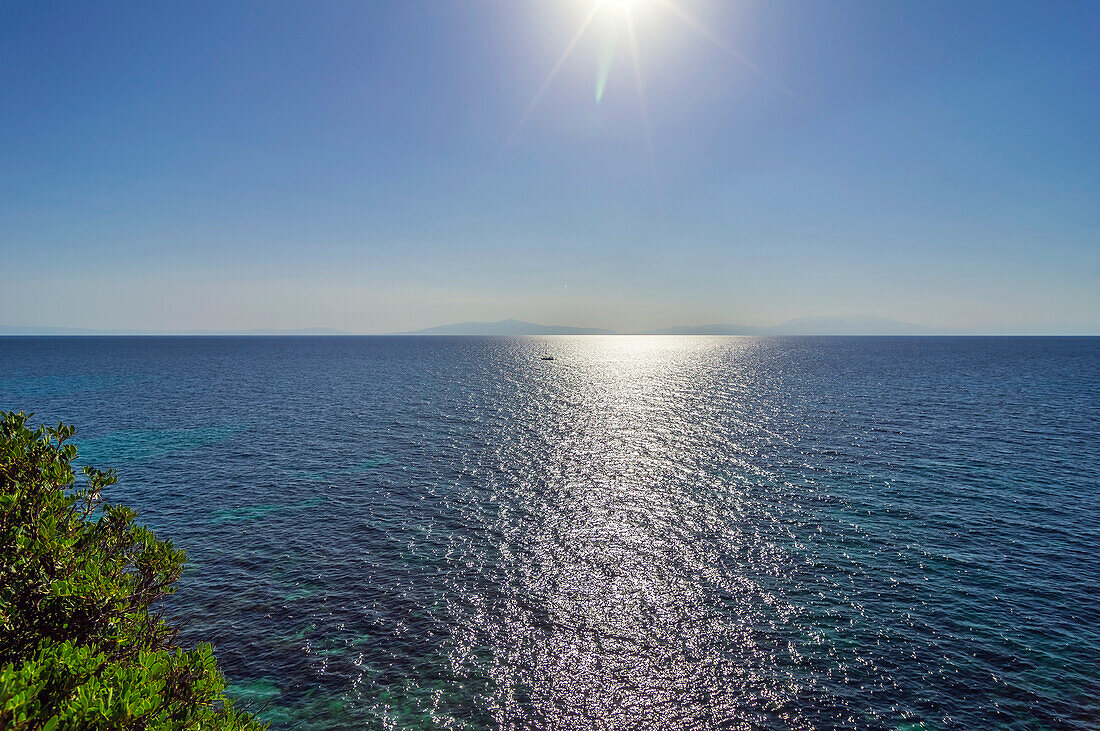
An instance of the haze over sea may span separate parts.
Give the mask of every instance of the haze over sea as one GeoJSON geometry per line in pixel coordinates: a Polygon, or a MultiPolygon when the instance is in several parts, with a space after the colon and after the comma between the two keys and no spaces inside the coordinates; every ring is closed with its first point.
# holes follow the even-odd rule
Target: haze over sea
{"type": "Polygon", "coordinates": [[[165,612],[185,625],[185,637],[213,641],[234,693],[254,701],[276,728],[669,728],[882,729],[1095,728],[1100,716],[1100,338],[811,338],[578,336],[513,338],[409,337],[104,337],[0,338],[0,408],[35,411],[35,421],[75,423],[82,461],[120,470],[109,499],[135,506],[149,525],[187,551],[191,565],[165,612]]]}

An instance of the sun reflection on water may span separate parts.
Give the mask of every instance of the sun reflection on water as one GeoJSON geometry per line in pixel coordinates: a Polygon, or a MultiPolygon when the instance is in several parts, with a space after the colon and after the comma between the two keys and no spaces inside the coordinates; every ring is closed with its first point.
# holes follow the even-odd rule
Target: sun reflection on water
{"type": "Polygon", "coordinates": [[[752,495],[748,485],[714,468],[736,450],[737,431],[722,419],[736,413],[736,399],[716,409],[710,375],[718,362],[724,381],[753,350],[751,341],[725,341],[723,358],[715,360],[714,343],[699,339],[621,337],[557,341],[558,359],[531,374],[524,401],[500,422],[501,458],[495,490],[500,509],[493,531],[499,538],[501,582],[493,594],[465,598],[475,610],[458,645],[459,653],[481,645],[494,652],[492,704],[497,723],[508,728],[522,720],[557,728],[683,727],[720,721],[750,724],[759,713],[783,713],[800,689],[791,677],[775,677],[769,655],[787,649],[762,638],[795,612],[763,584],[783,576],[791,559],[768,534],[771,507],[752,495]]]}

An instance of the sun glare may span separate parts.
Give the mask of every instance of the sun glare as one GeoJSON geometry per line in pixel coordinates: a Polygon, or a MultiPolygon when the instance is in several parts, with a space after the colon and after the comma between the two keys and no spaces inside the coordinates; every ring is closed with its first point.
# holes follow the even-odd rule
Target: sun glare
{"type": "Polygon", "coordinates": [[[597,19],[600,24],[623,31],[627,23],[632,21],[636,22],[649,16],[662,5],[664,0],[596,0],[592,2],[584,2],[579,5],[586,10],[596,9],[597,19]]]}
{"type": "Polygon", "coordinates": [[[582,18],[578,27],[522,115],[506,144],[510,143],[530,116],[582,40],[592,31],[594,25],[600,25],[611,34],[605,34],[596,70],[594,100],[596,104],[602,103],[611,68],[617,53],[627,52],[632,67],[635,89],[640,107],[646,142],[652,154],[652,136],[650,131],[644,77],[641,60],[644,50],[639,47],[639,23],[658,20],[655,16],[660,15],[668,19],[668,25],[681,27],[708,41],[747,69],[774,84],[787,94],[793,96],[788,88],[766,74],[750,60],[734,49],[703,23],[681,6],[681,0],[580,0],[573,4],[581,9],[582,18]],[[617,50],[621,44],[628,47],[622,51],[617,50]]]}
{"type": "Polygon", "coordinates": [[[622,13],[629,12],[640,9],[646,6],[653,6],[658,4],[658,0],[603,0],[608,10],[622,13]]]}

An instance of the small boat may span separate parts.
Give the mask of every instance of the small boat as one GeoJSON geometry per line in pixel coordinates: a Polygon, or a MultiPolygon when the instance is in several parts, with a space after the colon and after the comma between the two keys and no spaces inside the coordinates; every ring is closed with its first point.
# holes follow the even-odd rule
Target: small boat
{"type": "Polygon", "coordinates": [[[541,360],[547,361],[551,361],[554,360],[554,356],[543,356],[542,355],[541,360]]]}

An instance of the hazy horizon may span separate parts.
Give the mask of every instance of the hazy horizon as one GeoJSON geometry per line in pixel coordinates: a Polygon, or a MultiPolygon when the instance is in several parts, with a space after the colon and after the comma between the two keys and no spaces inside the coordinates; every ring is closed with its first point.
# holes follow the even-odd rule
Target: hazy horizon
{"type": "Polygon", "coordinates": [[[578,324],[536,323],[509,318],[493,321],[471,321],[439,324],[407,331],[377,332],[357,332],[325,327],[212,329],[204,328],[182,330],[126,328],[79,328],[60,326],[15,326],[0,322],[0,336],[26,335],[286,335],[352,336],[467,335],[659,335],[739,335],[762,336],[803,335],[868,335],[937,336],[944,335],[967,336],[1073,336],[1100,337],[1100,331],[1068,326],[1046,330],[1005,325],[995,328],[939,328],[869,316],[834,317],[828,316],[809,316],[767,325],[748,325],[744,323],[688,323],[665,328],[648,328],[632,331],[621,331],[578,324]]]}
{"type": "Polygon", "coordinates": [[[8,326],[149,330],[239,330],[325,327],[358,333],[400,332],[456,322],[505,319],[629,332],[708,323],[769,326],[799,317],[872,315],[943,331],[1100,333],[1100,108],[1097,4],[846,2],[815,4],[678,0],[677,11],[660,2],[545,0],[527,3],[426,2],[229,5],[217,3],[101,5],[6,3],[0,28],[0,262],[0,323],[8,326]]]}

